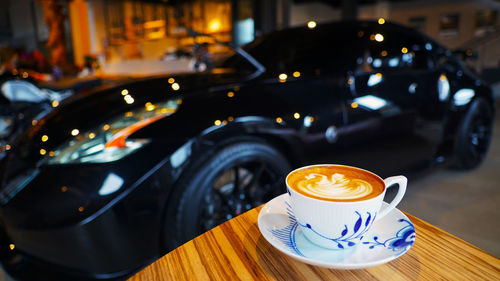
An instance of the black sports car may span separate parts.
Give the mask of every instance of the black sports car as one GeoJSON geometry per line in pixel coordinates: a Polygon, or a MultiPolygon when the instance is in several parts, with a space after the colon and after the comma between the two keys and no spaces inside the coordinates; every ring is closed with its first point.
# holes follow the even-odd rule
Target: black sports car
{"type": "Polygon", "coordinates": [[[2,229],[3,266],[19,279],[29,279],[122,278],[187,240],[284,192],[283,177],[291,168],[312,163],[342,163],[372,170],[384,176],[407,172],[436,163],[447,163],[467,169],[477,166],[486,155],[491,135],[494,110],[491,90],[444,47],[415,31],[395,24],[370,22],[338,22],[309,28],[301,27],[270,33],[239,49],[208,72],[146,78],[101,88],[65,99],[56,109],[9,142],[10,149],[1,163],[0,218],[2,229]]]}

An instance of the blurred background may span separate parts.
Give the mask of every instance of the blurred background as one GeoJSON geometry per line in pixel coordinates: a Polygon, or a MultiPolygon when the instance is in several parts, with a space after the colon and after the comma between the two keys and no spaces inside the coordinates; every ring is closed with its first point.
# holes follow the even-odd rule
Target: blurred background
{"type": "MultiPolygon", "coordinates": [[[[224,42],[242,45],[265,33],[308,23],[318,23],[343,19],[361,19],[388,20],[412,27],[421,31],[453,50],[461,51],[469,66],[481,74],[487,82],[494,83],[500,78],[500,32],[498,14],[500,2],[493,0],[422,0],[418,1],[344,0],[309,1],[299,0],[160,0],[138,1],[113,0],[1,0],[0,5],[0,61],[3,69],[15,69],[22,71],[21,75],[44,81],[55,81],[65,78],[83,77],[95,75],[146,75],[190,70],[189,60],[194,42],[189,30],[209,34],[224,42]]],[[[220,50],[209,50],[215,54],[220,50]]]]}

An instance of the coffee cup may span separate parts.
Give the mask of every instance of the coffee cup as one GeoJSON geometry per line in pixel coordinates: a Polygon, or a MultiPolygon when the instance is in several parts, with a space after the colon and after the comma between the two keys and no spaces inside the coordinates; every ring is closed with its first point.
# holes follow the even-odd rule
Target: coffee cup
{"type": "Polygon", "coordinates": [[[375,221],[387,215],[402,199],[406,190],[407,178],[403,176],[395,176],[384,179],[369,171],[350,166],[331,164],[318,164],[299,168],[290,172],[285,179],[290,201],[290,205],[294,215],[303,232],[304,236],[313,243],[324,248],[341,250],[356,246],[375,221]],[[387,187],[397,183],[399,187],[397,194],[387,207],[381,208],[387,187]]]}

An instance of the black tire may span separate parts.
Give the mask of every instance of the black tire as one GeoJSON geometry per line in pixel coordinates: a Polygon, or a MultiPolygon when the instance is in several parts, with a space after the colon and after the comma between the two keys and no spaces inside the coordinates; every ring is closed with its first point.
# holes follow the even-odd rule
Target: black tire
{"type": "Polygon", "coordinates": [[[455,144],[455,156],[454,167],[462,170],[472,169],[480,165],[486,156],[492,137],[494,114],[492,106],[484,99],[478,98],[473,103],[468,110],[462,121],[457,133],[457,138],[455,144]]]}
{"type": "Polygon", "coordinates": [[[173,199],[167,211],[167,217],[165,241],[169,248],[175,247],[235,216],[268,201],[279,194],[286,192],[284,185],[284,178],[291,168],[285,157],[275,149],[263,143],[251,142],[240,142],[225,147],[206,160],[190,167],[185,173],[177,186],[173,199]]]}

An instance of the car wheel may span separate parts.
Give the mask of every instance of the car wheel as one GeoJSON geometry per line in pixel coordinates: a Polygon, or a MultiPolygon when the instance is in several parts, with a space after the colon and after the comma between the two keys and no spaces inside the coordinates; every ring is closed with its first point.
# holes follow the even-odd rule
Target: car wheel
{"type": "MultiPolygon", "coordinates": [[[[186,172],[176,188],[177,192],[167,214],[166,233],[174,234],[176,239],[164,242],[174,247],[242,213],[266,202],[278,195],[286,191],[283,184],[284,178],[290,169],[290,165],[284,156],[275,149],[265,144],[252,142],[242,142],[227,146],[219,151],[202,163],[193,166],[186,172]]],[[[173,237],[165,237],[166,240],[173,237]]]]}
{"type": "Polygon", "coordinates": [[[461,169],[471,169],[477,167],[484,159],[487,153],[492,135],[493,115],[493,110],[486,100],[479,98],[473,102],[466,114],[458,131],[456,143],[455,167],[461,169]]]}

